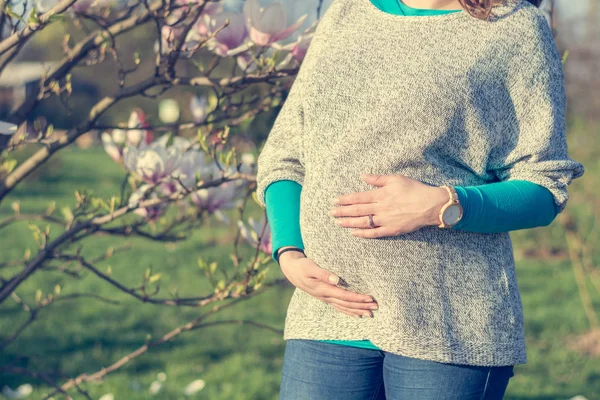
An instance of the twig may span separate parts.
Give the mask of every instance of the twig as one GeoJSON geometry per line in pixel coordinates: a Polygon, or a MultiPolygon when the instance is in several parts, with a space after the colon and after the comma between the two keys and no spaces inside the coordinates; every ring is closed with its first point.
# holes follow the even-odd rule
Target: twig
{"type": "MultiPolygon", "coordinates": [[[[60,387],[61,390],[66,391],[83,382],[99,380],[110,373],[118,369],[127,363],[139,357],[147,352],[151,349],[169,341],[183,333],[197,329],[197,327],[203,320],[221,310],[226,309],[251,296],[246,296],[234,300],[224,305],[215,305],[210,311],[183,325],[169,332],[159,339],[148,343],[142,346],[110,365],[93,374],[82,374],[75,378],[69,380],[60,387]]],[[[263,324],[255,323],[254,325],[262,328],[266,328],[274,332],[281,333],[281,331],[263,324]]],[[[255,291],[254,296],[266,290],[266,285],[255,291]]],[[[47,398],[57,393],[57,389],[46,397],[47,398]]],[[[234,320],[229,323],[240,323],[240,320],[234,320]]],[[[215,323],[208,323],[207,326],[217,324],[215,323]]]]}

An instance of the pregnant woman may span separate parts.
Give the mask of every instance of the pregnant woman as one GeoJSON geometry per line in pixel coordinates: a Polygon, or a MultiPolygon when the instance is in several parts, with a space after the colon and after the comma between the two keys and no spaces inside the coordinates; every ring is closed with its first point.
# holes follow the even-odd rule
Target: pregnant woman
{"type": "Polygon", "coordinates": [[[584,174],[584,166],[568,157],[565,133],[565,95],[562,65],[550,28],[535,3],[522,0],[334,0],[322,17],[302,65],[258,159],[257,197],[266,210],[273,237],[273,257],[295,288],[286,315],[284,334],[286,343],[279,399],[344,399],[479,400],[502,399],[515,365],[527,363],[522,305],[516,277],[510,231],[548,225],[565,208],[568,198],[567,185],[584,174]]]}

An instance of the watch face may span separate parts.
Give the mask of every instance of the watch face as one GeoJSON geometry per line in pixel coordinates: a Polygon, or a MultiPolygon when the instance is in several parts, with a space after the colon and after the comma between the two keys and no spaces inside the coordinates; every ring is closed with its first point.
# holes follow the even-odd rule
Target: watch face
{"type": "Polygon", "coordinates": [[[453,204],[448,207],[444,212],[442,217],[445,224],[451,225],[456,223],[459,219],[460,215],[460,209],[458,205],[453,204]]]}

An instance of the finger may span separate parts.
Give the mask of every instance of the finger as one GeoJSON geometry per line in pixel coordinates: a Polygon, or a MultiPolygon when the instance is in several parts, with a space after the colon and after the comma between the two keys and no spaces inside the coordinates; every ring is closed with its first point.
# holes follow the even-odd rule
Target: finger
{"type": "Polygon", "coordinates": [[[302,270],[303,274],[299,277],[303,285],[309,286],[311,285],[315,285],[315,281],[318,281],[332,285],[335,285],[339,283],[339,277],[335,274],[327,270],[320,267],[314,262],[308,262],[302,270]]]}
{"type": "Polygon", "coordinates": [[[359,310],[370,310],[379,308],[376,302],[365,303],[361,302],[351,302],[342,300],[332,297],[324,296],[323,299],[328,302],[334,304],[344,307],[348,309],[359,310]],[[372,308],[375,306],[377,308],[372,308]]]}
{"type": "Polygon", "coordinates": [[[333,297],[345,301],[356,302],[371,303],[375,300],[371,296],[357,293],[329,284],[325,283],[320,283],[319,282],[320,286],[314,287],[314,291],[320,296],[325,297],[333,297]]]}
{"type": "Polygon", "coordinates": [[[337,217],[358,217],[367,215],[372,214],[376,214],[377,210],[376,203],[369,203],[371,204],[344,205],[335,207],[330,210],[330,215],[337,217]]]}
{"type": "Polygon", "coordinates": [[[372,315],[371,311],[367,310],[359,311],[344,307],[336,304],[335,307],[339,309],[340,310],[360,316],[362,315],[363,318],[370,318],[373,316],[372,315]]]}
{"type": "Polygon", "coordinates": [[[358,204],[373,203],[377,201],[379,188],[376,189],[362,192],[356,192],[348,194],[336,196],[334,199],[338,201],[333,203],[339,205],[350,204],[358,204]]]}
{"type": "Polygon", "coordinates": [[[388,236],[395,236],[399,234],[395,232],[389,227],[385,227],[381,227],[365,229],[356,229],[351,231],[351,234],[358,237],[369,238],[376,238],[388,236]]]}
{"type": "MultiPolygon", "coordinates": [[[[355,228],[360,228],[364,229],[368,228],[371,229],[369,220],[368,216],[363,216],[359,217],[349,217],[336,219],[335,224],[342,227],[355,228]]],[[[373,216],[373,221],[376,227],[381,227],[375,220],[380,218],[373,216]]]]}
{"type": "Polygon", "coordinates": [[[355,312],[345,310],[339,306],[332,304],[333,307],[337,310],[343,313],[356,318],[360,318],[360,315],[355,312]]]}

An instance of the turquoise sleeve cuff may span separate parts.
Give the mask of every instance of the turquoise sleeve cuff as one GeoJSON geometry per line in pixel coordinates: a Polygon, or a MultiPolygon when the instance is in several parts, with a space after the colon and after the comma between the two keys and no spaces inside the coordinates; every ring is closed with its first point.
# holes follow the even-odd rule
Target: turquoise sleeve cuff
{"type": "Polygon", "coordinates": [[[302,186],[297,182],[290,180],[280,180],[272,183],[265,189],[265,202],[267,217],[270,226],[271,232],[272,256],[273,260],[278,261],[275,257],[277,250],[284,246],[295,246],[304,249],[300,228],[300,197],[302,186]]]}
{"type": "Polygon", "coordinates": [[[548,225],[554,220],[558,213],[558,209],[552,194],[547,188],[532,182],[524,180],[509,180],[476,186],[455,186],[459,200],[463,208],[463,217],[453,229],[484,233],[494,233],[525,229],[548,225]]]}

